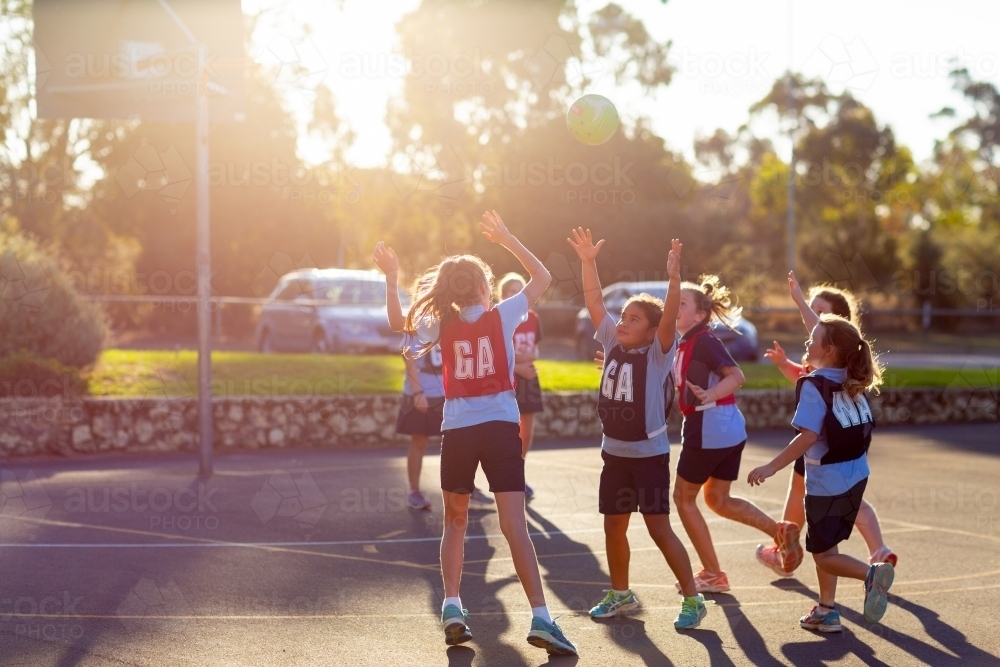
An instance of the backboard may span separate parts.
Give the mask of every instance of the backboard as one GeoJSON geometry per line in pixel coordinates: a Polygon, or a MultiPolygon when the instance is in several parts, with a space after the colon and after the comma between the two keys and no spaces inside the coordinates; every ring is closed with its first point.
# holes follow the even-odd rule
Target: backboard
{"type": "Polygon", "coordinates": [[[36,98],[39,118],[89,118],[194,121],[199,81],[199,52],[191,37],[204,46],[211,121],[242,120],[244,109],[244,26],[240,0],[166,0],[167,8],[157,0],[34,0],[34,14],[36,58],[36,98]],[[171,13],[187,27],[182,27],[171,13]]]}

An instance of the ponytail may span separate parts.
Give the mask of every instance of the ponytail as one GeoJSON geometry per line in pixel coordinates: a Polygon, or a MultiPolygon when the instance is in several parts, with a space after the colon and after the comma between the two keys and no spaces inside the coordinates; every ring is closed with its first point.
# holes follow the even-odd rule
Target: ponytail
{"type": "Polygon", "coordinates": [[[702,323],[707,325],[714,319],[720,322],[732,331],[735,321],[741,316],[742,308],[736,307],[732,304],[733,297],[729,289],[722,284],[719,276],[706,274],[699,277],[699,284],[688,282],[682,283],[681,289],[689,292],[694,299],[695,311],[707,313],[708,317],[702,323]]]}
{"type": "Polygon", "coordinates": [[[847,378],[844,383],[845,390],[852,399],[868,390],[877,393],[882,383],[882,367],[869,342],[864,339],[856,325],[842,317],[826,314],[819,319],[824,331],[824,343],[836,349],[838,362],[847,369],[847,378]]]}
{"type": "MultiPolygon", "coordinates": [[[[404,322],[404,332],[411,334],[416,333],[418,323],[426,319],[439,322],[439,330],[458,317],[461,307],[480,304],[484,287],[487,294],[492,292],[493,276],[489,266],[478,257],[471,255],[450,256],[426,272],[415,283],[417,294],[404,322]]],[[[437,340],[424,343],[414,357],[422,357],[440,341],[440,333],[437,340]]]]}

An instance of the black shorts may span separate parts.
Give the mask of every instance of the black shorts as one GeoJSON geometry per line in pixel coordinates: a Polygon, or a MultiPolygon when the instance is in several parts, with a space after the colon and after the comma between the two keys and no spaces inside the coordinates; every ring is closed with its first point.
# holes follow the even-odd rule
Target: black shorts
{"type": "Polygon", "coordinates": [[[599,513],[607,515],[615,515],[631,513],[638,511],[644,514],[669,514],[670,484],[669,453],[650,457],[636,458],[620,457],[601,451],[604,464],[601,474],[599,492],[599,513]]]}
{"type": "Polygon", "coordinates": [[[457,493],[472,493],[476,470],[480,463],[489,483],[489,489],[492,493],[517,491],[524,492],[525,488],[524,461],[518,423],[503,421],[491,421],[463,428],[445,430],[442,434],[440,467],[442,490],[457,493]]]}
{"type": "Polygon", "coordinates": [[[710,477],[725,481],[734,481],[738,479],[742,453],[745,445],[744,441],[739,444],[731,447],[715,449],[701,449],[689,447],[682,447],[677,469],[677,475],[689,483],[701,485],[705,483],[710,477]]]}
{"type": "Polygon", "coordinates": [[[542,412],[544,408],[542,392],[538,378],[528,379],[516,376],[515,393],[518,407],[520,414],[528,414],[542,412]]]}
{"type": "Polygon", "coordinates": [[[410,395],[403,395],[396,423],[396,430],[398,434],[433,436],[440,435],[443,416],[444,397],[428,398],[428,409],[424,412],[417,410],[414,405],[414,397],[410,395]]]}
{"type": "Polygon", "coordinates": [[[794,473],[804,477],[805,475],[805,459],[804,455],[795,460],[793,469],[794,473]]]}
{"type": "Polygon", "coordinates": [[[863,495],[868,479],[864,478],[844,494],[833,496],[810,496],[807,492],[805,499],[806,520],[807,524],[806,551],[813,553],[824,553],[850,537],[862,501],[863,495]]]}

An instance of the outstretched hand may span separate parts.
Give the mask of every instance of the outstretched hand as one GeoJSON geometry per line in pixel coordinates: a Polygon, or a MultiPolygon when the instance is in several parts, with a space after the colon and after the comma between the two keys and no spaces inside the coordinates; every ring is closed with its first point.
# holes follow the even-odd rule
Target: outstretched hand
{"type": "Polygon", "coordinates": [[[768,478],[774,475],[776,471],[775,472],[774,468],[769,464],[753,469],[748,476],[748,483],[752,486],[756,486],[761,484],[768,478]]]}
{"type": "Polygon", "coordinates": [[[605,241],[603,239],[594,244],[590,230],[581,227],[572,229],[572,239],[567,238],[568,243],[572,246],[580,260],[584,262],[595,261],[598,254],[605,241]]]}
{"type": "Polygon", "coordinates": [[[374,254],[374,260],[379,269],[383,271],[387,276],[398,272],[398,259],[392,248],[385,245],[381,240],[375,247],[374,254]]]}
{"type": "Polygon", "coordinates": [[[803,301],[804,299],[803,293],[799,284],[794,274],[794,271],[789,271],[788,276],[788,281],[790,293],[792,297],[797,303],[803,301]]]}
{"type": "Polygon", "coordinates": [[[787,355],[781,346],[777,341],[773,341],[774,348],[765,351],[764,356],[772,362],[776,366],[780,368],[787,360],[787,355]]]}
{"type": "Polygon", "coordinates": [[[488,211],[483,214],[480,227],[484,236],[492,242],[508,247],[515,237],[507,229],[499,214],[495,211],[488,211]]]}
{"type": "Polygon", "coordinates": [[[668,276],[671,281],[676,280],[680,280],[680,274],[681,256],[683,245],[678,239],[671,239],[671,249],[668,254],[667,265],[668,276]]]}

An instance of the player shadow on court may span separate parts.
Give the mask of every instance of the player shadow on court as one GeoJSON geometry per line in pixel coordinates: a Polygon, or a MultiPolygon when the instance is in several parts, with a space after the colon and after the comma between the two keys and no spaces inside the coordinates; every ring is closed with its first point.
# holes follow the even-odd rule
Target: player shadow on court
{"type": "MultiPolygon", "coordinates": [[[[462,603],[470,612],[470,628],[474,639],[470,643],[447,649],[448,667],[469,667],[478,653],[481,664],[525,667],[529,664],[521,652],[539,652],[525,642],[516,646],[505,642],[501,637],[513,628],[527,636],[530,619],[524,614],[510,615],[511,611],[524,611],[527,605],[520,582],[515,574],[487,582],[485,574],[496,553],[496,548],[486,539],[478,539],[487,532],[480,519],[496,512],[470,511],[466,535],[475,539],[467,540],[461,590],[462,603]],[[516,589],[515,596],[524,606],[509,610],[499,598],[499,592],[512,584],[516,589]]],[[[430,613],[439,617],[443,592],[440,572],[428,572],[425,576],[428,582],[430,613]]]]}
{"type": "Polygon", "coordinates": [[[755,627],[743,613],[739,601],[735,596],[728,594],[710,594],[705,594],[706,599],[712,600],[716,603],[712,611],[716,613],[723,613],[734,637],[743,654],[752,660],[754,665],[758,667],[766,666],[782,667],[783,663],[771,654],[762,636],[755,627]]]}
{"type": "MultiPolygon", "coordinates": [[[[920,621],[928,635],[940,644],[951,650],[954,654],[898,630],[882,622],[875,624],[867,624],[862,613],[838,603],[838,608],[844,621],[849,621],[862,629],[862,633],[857,634],[847,627],[840,633],[824,635],[827,641],[821,644],[814,641],[784,644],[782,653],[795,665],[825,665],[850,654],[862,660],[866,665],[887,665],[874,656],[874,650],[865,643],[864,634],[874,635],[892,644],[926,664],[957,667],[968,664],[988,664],[996,662],[996,657],[968,643],[966,636],[954,627],[942,622],[938,613],[891,593],[885,621],[891,623],[893,614],[908,611],[920,621]],[[959,651],[960,647],[969,651],[959,651]]],[[[817,594],[809,589],[790,588],[815,601],[817,594]]]]}
{"type": "Polygon", "coordinates": [[[526,515],[544,531],[546,535],[532,534],[545,584],[574,615],[603,628],[607,637],[624,649],[638,656],[646,665],[669,666],[673,664],[662,651],[647,635],[644,620],[630,616],[615,617],[608,619],[590,619],[587,612],[603,595],[602,586],[610,586],[608,575],[603,569],[588,545],[573,540],[562,532],[558,527],[528,505],[526,515]],[[590,600],[585,596],[587,589],[594,589],[590,600]]]}

